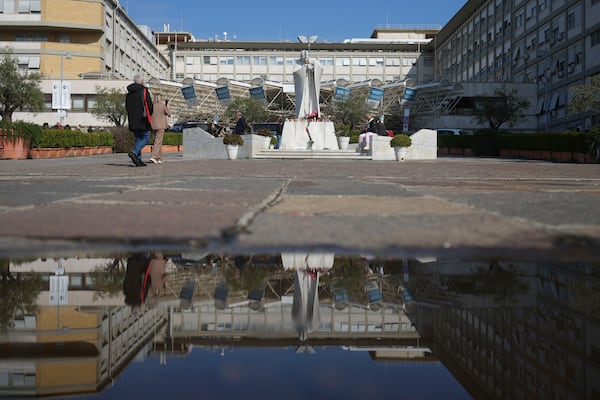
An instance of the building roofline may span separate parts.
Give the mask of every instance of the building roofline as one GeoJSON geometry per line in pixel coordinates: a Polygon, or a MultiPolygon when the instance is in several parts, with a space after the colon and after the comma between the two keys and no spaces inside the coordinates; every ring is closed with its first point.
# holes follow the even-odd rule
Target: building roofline
{"type": "MultiPolygon", "coordinates": [[[[177,43],[177,50],[205,50],[209,49],[222,50],[234,50],[239,49],[251,51],[254,50],[295,50],[299,51],[307,49],[307,45],[303,43],[289,42],[242,42],[238,41],[234,42],[224,41],[196,41],[192,42],[177,43]]],[[[362,43],[317,43],[310,44],[310,50],[339,51],[358,51],[362,50],[367,51],[381,50],[392,51],[408,50],[417,49],[418,44],[396,43],[372,43],[368,42],[362,43]]]]}
{"type": "Polygon", "coordinates": [[[465,21],[478,10],[479,10],[481,6],[487,2],[487,0],[468,0],[459,11],[455,13],[453,17],[447,22],[439,32],[436,37],[436,42],[443,43],[449,37],[458,29],[461,29],[465,21]]]}

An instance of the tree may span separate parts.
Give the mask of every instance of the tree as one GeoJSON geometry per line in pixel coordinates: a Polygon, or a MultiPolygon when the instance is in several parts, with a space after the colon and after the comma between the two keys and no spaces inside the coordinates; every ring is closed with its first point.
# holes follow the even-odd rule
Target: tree
{"type": "Polygon", "coordinates": [[[474,116],[475,121],[480,125],[487,125],[492,132],[497,132],[502,125],[507,123],[510,128],[524,119],[524,111],[530,106],[530,102],[526,99],[520,98],[516,95],[516,90],[508,91],[505,89],[496,89],[492,96],[482,96],[475,99],[474,116]]]}
{"type": "Polygon", "coordinates": [[[225,118],[235,123],[235,114],[239,110],[249,123],[263,121],[267,120],[269,115],[262,103],[250,97],[237,97],[229,103],[225,112],[225,118]]]}
{"type": "Polygon", "coordinates": [[[350,129],[354,129],[364,123],[366,114],[368,110],[366,100],[366,96],[363,94],[352,94],[352,92],[346,101],[332,100],[332,102],[324,107],[324,114],[330,115],[332,120],[337,124],[349,125],[350,129]]]}
{"type": "Polygon", "coordinates": [[[597,113],[600,108],[600,74],[596,74],[590,78],[590,82],[587,84],[574,87],[570,89],[572,97],[568,104],[568,110],[572,113],[583,113],[591,111],[597,113]]]}
{"type": "Polygon", "coordinates": [[[12,122],[12,115],[17,109],[24,108],[34,112],[41,111],[44,109],[44,95],[40,88],[41,78],[39,74],[23,72],[19,71],[18,64],[10,49],[5,49],[0,51],[0,115],[3,121],[12,122]]]}
{"type": "Polygon", "coordinates": [[[96,87],[97,98],[95,107],[92,108],[91,112],[99,118],[112,123],[116,126],[119,127],[124,125],[127,119],[127,111],[125,105],[125,94],[116,88],[108,89],[100,87],[96,87]]]}

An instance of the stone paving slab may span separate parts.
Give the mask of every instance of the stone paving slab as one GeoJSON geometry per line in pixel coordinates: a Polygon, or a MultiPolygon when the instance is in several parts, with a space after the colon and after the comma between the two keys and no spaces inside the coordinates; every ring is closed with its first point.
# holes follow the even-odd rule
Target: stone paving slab
{"type": "Polygon", "coordinates": [[[98,245],[120,248],[130,245],[149,247],[167,243],[190,250],[210,244],[211,249],[252,251],[258,249],[333,247],[354,251],[420,251],[494,254],[511,252],[554,254],[582,254],[600,257],[600,218],[597,211],[600,200],[600,164],[570,164],[485,158],[461,158],[447,157],[426,161],[313,160],[186,160],[179,154],[168,154],[164,164],[135,169],[125,153],[98,156],[43,160],[0,160],[0,255],[43,248],[44,244],[73,243],[89,248],[98,245]]]}

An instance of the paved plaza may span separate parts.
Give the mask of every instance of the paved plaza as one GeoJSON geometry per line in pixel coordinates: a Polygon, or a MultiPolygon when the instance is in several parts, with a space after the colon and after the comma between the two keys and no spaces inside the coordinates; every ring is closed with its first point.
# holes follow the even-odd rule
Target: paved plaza
{"type": "Polygon", "coordinates": [[[0,160],[0,257],[28,254],[143,249],[249,252],[303,249],[332,249],[337,252],[421,255],[512,257],[600,257],[600,164],[574,164],[488,158],[445,157],[427,161],[297,160],[185,160],[179,152],[167,155],[165,164],[134,168],[126,154],[42,160],[0,160]]]}

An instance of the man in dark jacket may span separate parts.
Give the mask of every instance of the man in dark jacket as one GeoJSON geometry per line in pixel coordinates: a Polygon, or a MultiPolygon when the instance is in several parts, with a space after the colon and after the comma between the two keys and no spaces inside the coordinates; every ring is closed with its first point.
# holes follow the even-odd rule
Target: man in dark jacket
{"type": "Polygon", "coordinates": [[[233,131],[234,134],[242,135],[246,133],[245,132],[249,127],[245,118],[239,110],[236,114],[237,120],[236,125],[233,131]]]}
{"type": "Polygon", "coordinates": [[[128,154],[134,164],[139,167],[147,165],[141,160],[141,152],[144,147],[149,142],[151,129],[151,116],[153,112],[153,103],[150,94],[144,84],[144,78],[142,74],[136,74],[134,77],[134,82],[127,86],[126,107],[128,115],[129,129],[134,133],[135,139],[134,149],[128,154]]]}

